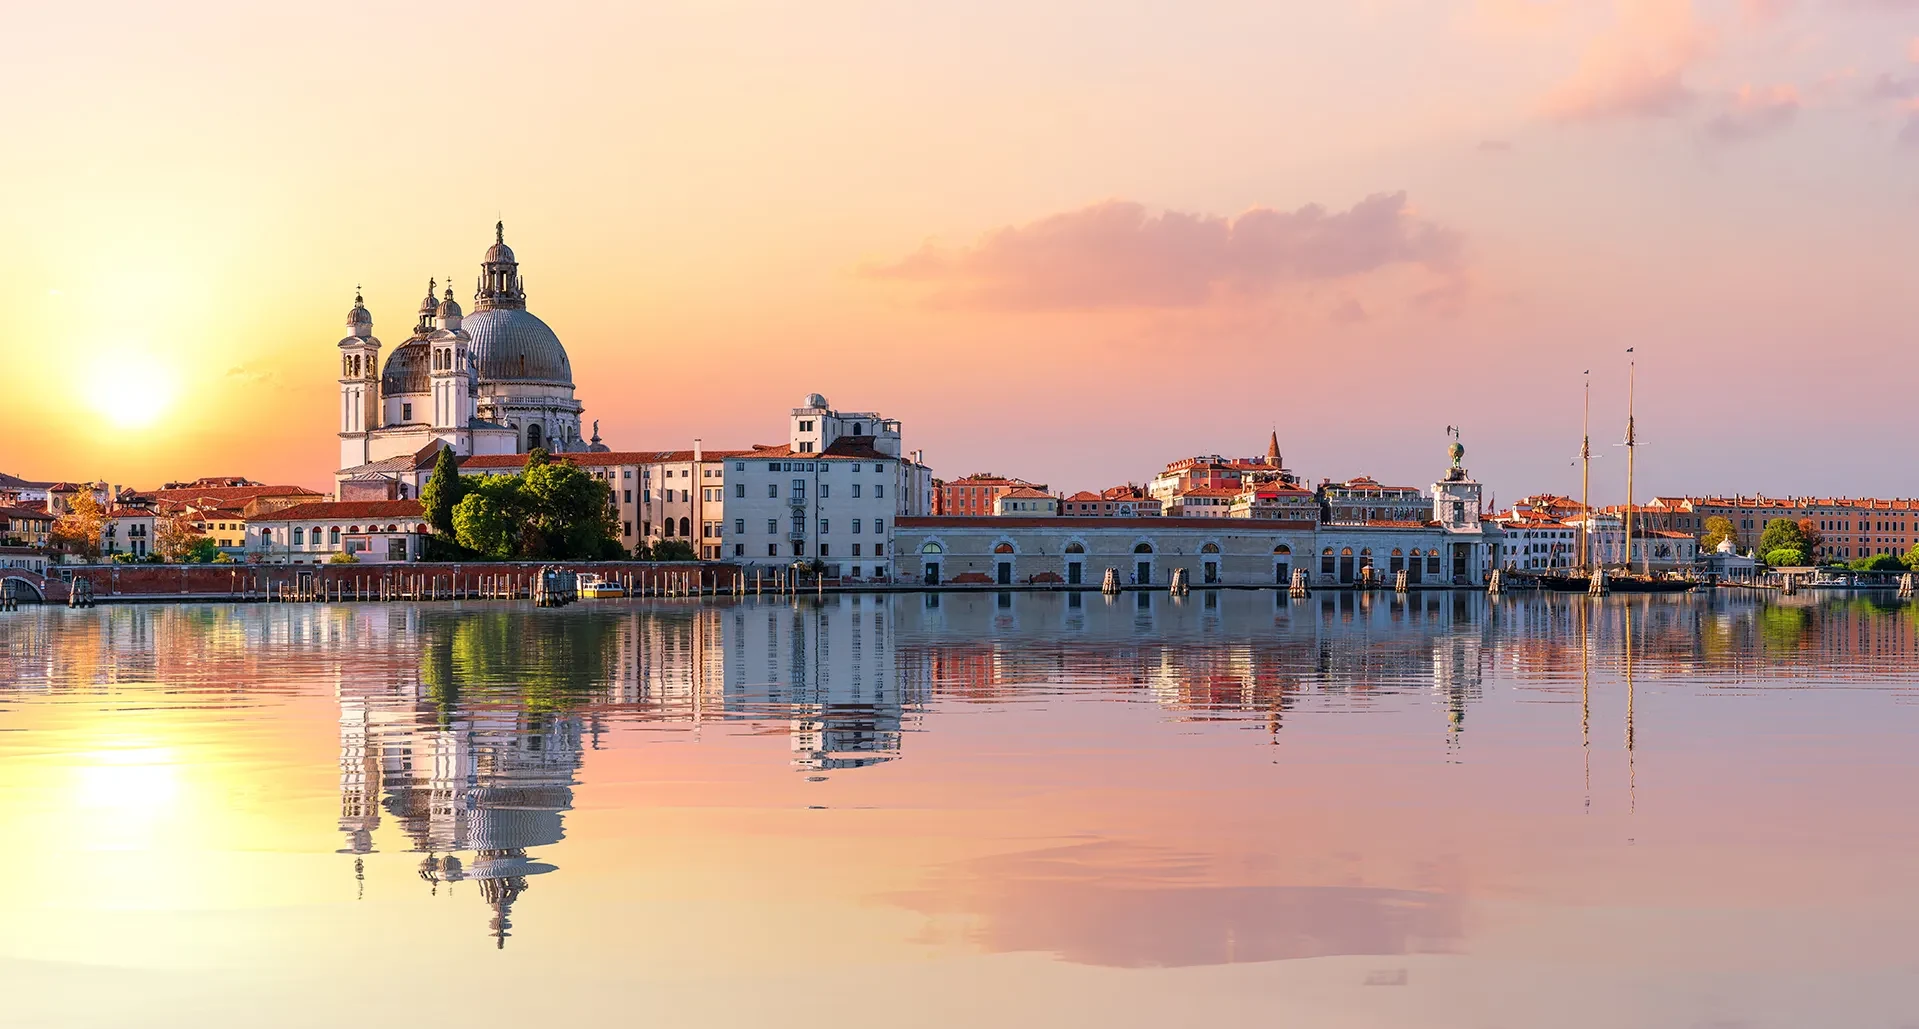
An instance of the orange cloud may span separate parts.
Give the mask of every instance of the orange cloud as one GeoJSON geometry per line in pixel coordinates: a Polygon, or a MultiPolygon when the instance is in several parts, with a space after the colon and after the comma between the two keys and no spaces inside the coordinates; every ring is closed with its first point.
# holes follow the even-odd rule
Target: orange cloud
{"type": "Polygon", "coordinates": [[[1456,231],[1416,215],[1402,192],[1369,196],[1344,212],[1331,212],[1316,203],[1288,212],[1258,206],[1233,218],[1170,211],[1153,213],[1139,203],[1114,200],[989,232],[968,248],[946,249],[930,244],[894,263],[866,270],[872,278],[931,284],[941,305],[1004,310],[1197,307],[1225,298],[1262,297],[1289,283],[1344,279],[1403,264],[1452,273],[1461,259],[1461,238],[1456,231]]]}
{"type": "Polygon", "coordinates": [[[1761,90],[1747,84],[1730,96],[1721,110],[1705,123],[1705,131],[1710,138],[1723,142],[1733,142],[1748,139],[1780,129],[1791,122],[1801,106],[1801,99],[1796,88],[1788,83],[1761,90]]]}
{"type": "Polygon", "coordinates": [[[1547,117],[1562,121],[1587,121],[1617,118],[1662,117],[1675,114],[1690,105],[1695,96],[1682,80],[1688,68],[1708,52],[1711,38],[1695,16],[1690,0],[1619,0],[1617,22],[1588,46],[1578,70],[1549,94],[1543,106],[1547,117]]]}

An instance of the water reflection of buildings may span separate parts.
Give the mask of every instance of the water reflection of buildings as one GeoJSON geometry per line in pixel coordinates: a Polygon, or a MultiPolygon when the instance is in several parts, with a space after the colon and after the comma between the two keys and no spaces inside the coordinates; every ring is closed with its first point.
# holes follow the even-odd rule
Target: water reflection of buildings
{"type": "Polygon", "coordinates": [[[528,888],[528,878],[555,868],[530,858],[529,849],[557,845],[564,837],[562,813],[572,808],[572,788],[582,760],[582,720],[578,714],[540,711],[509,705],[448,705],[423,677],[408,675],[383,681],[365,676],[342,676],[337,689],[340,711],[340,828],[347,838],[346,850],[358,855],[370,853],[383,817],[391,817],[414,851],[425,854],[419,874],[430,883],[472,881],[493,913],[490,927],[500,947],[509,934],[512,904],[528,888]]]}
{"type": "Polygon", "coordinates": [[[925,695],[902,689],[896,666],[890,597],[849,595],[833,597],[681,609],[626,616],[606,699],[656,719],[702,722],[710,719],[785,721],[795,766],[808,770],[831,770],[864,766],[898,757],[908,716],[918,711],[925,695]]]}

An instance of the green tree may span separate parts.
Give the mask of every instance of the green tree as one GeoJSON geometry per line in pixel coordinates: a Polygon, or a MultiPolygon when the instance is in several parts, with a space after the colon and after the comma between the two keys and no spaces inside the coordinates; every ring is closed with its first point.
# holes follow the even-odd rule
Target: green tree
{"type": "Polygon", "coordinates": [[[514,539],[508,517],[497,500],[486,491],[476,491],[463,498],[453,512],[454,533],[461,545],[486,557],[500,559],[511,557],[514,553],[514,539]]]}
{"type": "Polygon", "coordinates": [[[1868,557],[1858,558],[1848,563],[1847,567],[1853,570],[1864,571],[1903,571],[1909,566],[1901,557],[1890,554],[1880,554],[1868,557]]]}
{"type": "Polygon", "coordinates": [[[1767,555],[1768,564],[1775,564],[1770,556],[1774,550],[1789,549],[1805,552],[1811,550],[1808,539],[1800,525],[1792,519],[1782,517],[1769,520],[1764,527],[1757,552],[1767,555]]]}
{"type": "Polygon", "coordinates": [[[202,535],[194,537],[182,547],[176,560],[182,563],[204,564],[216,562],[222,553],[217,545],[209,538],[202,535]]]}
{"type": "Polygon", "coordinates": [[[612,516],[610,487],[569,462],[547,462],[527,468],[523,487],[529,532],[527,556],[547,558],[596,558],[608,555],[610,546],[617,548],[617,530],[612,516]]]}
{"type": "Polygon", "coordinates": [[[648,550],[648,556],[644,559],[655,561],[689,561],[695,558],[693,546],[688,542],[678,539],[656,541],[648,550]]]}
{"type": "Polygon", "coordinates": [[[1910,569],[1919,570],[1919,545],[1915,545],[1909,552],[1901,557],[1901,561],[1910,569]]]}
{"type": "Polygon", "coordinates": [[[1717,549],[1721,542],[1728,539],[1737,540],[1736,528],[1729,518],[1722,516],[1713,516],[1706,519],[1704,524],[1705,532],[1700,541],[1699,548],[1701,552],[1709,553],[1717,549]]]}
{"type": "Polygon", "coordinates": [[[465,482],[458,471],[458,462],[451,447],[446,447],[439,452],[433,472],[421,492],[420,498],[428,524],[438,533],[449,536],[454,535],[453,511],[466,494],[465,482]]]}
{"type": "Polygon", "coordinates": [[[1794,567],[1803,566],[1807,560],[1805,552],[1795,547],[1781,547],[1766,552],[1764,559],[1767,565],[1775,567],[1794,567]]]}

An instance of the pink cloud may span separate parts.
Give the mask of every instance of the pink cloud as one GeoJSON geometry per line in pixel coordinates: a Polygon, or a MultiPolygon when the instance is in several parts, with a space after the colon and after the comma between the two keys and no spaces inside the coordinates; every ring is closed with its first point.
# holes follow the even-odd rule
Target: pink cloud
{"type": "Polygon", "coordinates": [[[1801,106],[1801,99],[1796,88],[1788,84],[1759,89],[1747,84],[1727,98],[1720,110],[1705,123],[1705,131],[1709,138],[1722,142],[1734,142],[1749,139],[1781,129],[1793,120],[1801,106]]]}
{"type": "Polygon", "coordinates": [[[1683,81],[1687,70],[1710,50],[1710,36],[1697,20],[1690,0],[1619,0],[1616,23],[1590,43],[1576,72],[1548,94],[1543,107],[1548,117],[1562,121],[1589,121],[1622,118],[1664,117],[1678,113],[1692,103],[1695,95],[1683,81]]]}
{"type": "Polygon", "coordinates": [[[1288,212],[1259,206],[1234,217],[1168,211],[1155,214],[1139,203],[1114,200],[988,232],[970,246],[951,249],[929,244],[896,262],[865,270],[870,277],[935,285],[935,302],[973,308],[1011,310],[1196,307],[1227,298],[1263,297],[1290,283],[1345,279],[1396,266],[1417,266],[1439,273],[1456,273],[1462,249],[1459,233],[1414,213],[1403,192],[1371,195],[1344,212],[1314,204],[1288,212]]]}

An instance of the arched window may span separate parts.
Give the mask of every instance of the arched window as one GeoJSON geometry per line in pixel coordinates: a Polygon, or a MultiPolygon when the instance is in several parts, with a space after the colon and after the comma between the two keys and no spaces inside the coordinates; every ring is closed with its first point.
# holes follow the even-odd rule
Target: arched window
{"type": "Polygon", "coordinates": [[[358,533],[361,531],[359,525],[354,525],[349,527],[347,531],[350,533],[358,533]]]}
{"type": "Polygon", "coordinates": [[[1150,544],[1142,542],[1136,545],[1132,551],[1136,554],[1153,554],[1153,549],[1150,544]]]}
{"type": "Polygon", "coordinates": [[[398,526],[395,524],[388,524],[386,531],[390,533],[398,531],[398,526]]]}
{"type": "Polygon", "coordinates": [[[529,449],[541,446],[543,437],[541,425],[533,424],[527,427],[527,445],[529,449]]]}
{"type": "Polygon", "coordinates": [[[311,529],[311,539],[314,544],[319,544],[322,536],[322,528],[319,526],[313,526],[311,529]]]}
{"type": "Polygon", "coordinates": [[[1322,550],[1322,556],[1329,557],[1334,556],[1334,551],[1331,547],[1327,547],[1322,550]]]}
{"type": "Polygon", "coordinates": [[[292,536],[291,543],[294,545],[304,545],[305,539],[304,529],[300,527],[296,527],[292,529],[292,536]]]}
{"type": "Polygon", "coordinates": [[[1218,554],[1220,550],[1219,546],[1215,543],[1209,543],[1202,545],[1201,552],[1205,554],[1218,554]]]}
{"type": "Polygon", "coordinates": [[[690,537],[690,518],[686,517],[682,517],[679,521],[679,534],[683,537],[690,537]]]}
{"type": "Polygon", "coordinates": [[[922,546],[921,553],[926,554],[943,554],[943,549],[939,543],[929,541],[922,546]]]}
{"type": "Polygon", "coordinates": [[[1064,552],[1070,554],[1081,554],[1085,553],[1085,547],[1077,541],[1066,545],[1064,552]]]}
{"type": "Polygon", "coordinates": [[[994,545],[993,552],[996,554],[1012,554],[1015,552],[1013,546],[1007,542],[1001,542],[994,545]]]}
{"type": "Polygon", "coordinates": [[[1349,557],[1353,556],[1353,550],[1349,547],[1345,547],[1340,549],[1340,555],[1343,557],[1349,557]]]}
{"type": "Polygon", "coordinates": [[[1291,552],[1290,546],[1286,544],[1279,544],[1274,547],[1272,552],[1274,555],[1289,556],[1291,552]]]}
{"type": "Polygon", "coordinates": [[[675,536],[675,523],[673,519],[669,517],[663,520],[662,525],[663,536],[669,538],[675,536]]]}
{"type": "Polygon", "coordinates": [[[1394,548],[1391,553],[1391,556],[1396,557],[1403,557],[1402,552],[1400,548],[1394,548]]]}

